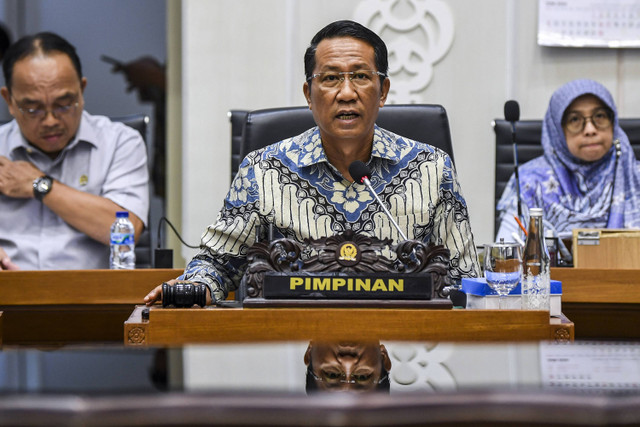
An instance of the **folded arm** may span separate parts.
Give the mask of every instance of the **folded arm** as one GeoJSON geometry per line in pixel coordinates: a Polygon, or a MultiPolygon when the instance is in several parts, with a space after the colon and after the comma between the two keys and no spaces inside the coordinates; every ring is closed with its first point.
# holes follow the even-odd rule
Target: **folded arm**
{"type": "MultiPolygon", "coordinates": [[[[115,212],[124,209],[109,199],[72,188],[54,179],[51,191],[41,200],[45,205],[70,225],[92,238],[106,245],[109,245],[109,231],[115,217],[115,212]]],[[[34,198],[33,181],[45,174],[28,161],[12,161],[0,155],[0,192],[8,197],[21,198],[34,198]]],[[[144,227],[142,220],[131,212],[130,218],[134,226],[137,240],[144,227]]]]}
{"type": "MultiPolygon", "coordinates": [[[[51,191],[43,199],[43,203],[67,223],[95,240],[108,245],[110,238],[110,228],[117,212],[124,209],[109,199],[74,189],[58,181],[54,181],[51,191]]],[[[144,228],[142,220],[133,213],[130,213],[129,218],[134,225],[136,242],[144,228]]]]}

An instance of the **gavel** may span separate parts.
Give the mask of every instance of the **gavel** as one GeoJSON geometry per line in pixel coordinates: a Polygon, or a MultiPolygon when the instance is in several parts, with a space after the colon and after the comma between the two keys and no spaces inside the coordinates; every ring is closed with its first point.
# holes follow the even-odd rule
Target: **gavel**
{"type": "Polygon", "coordinates": [[[181,282],[176,283],[172,286],[165,282],[162,285],[162,306],[165,307],[172,306],[178,308],[188,308],[197,305],[203,308],[206,304],[206,295],[207,289],[206,285],[181,282]]]}

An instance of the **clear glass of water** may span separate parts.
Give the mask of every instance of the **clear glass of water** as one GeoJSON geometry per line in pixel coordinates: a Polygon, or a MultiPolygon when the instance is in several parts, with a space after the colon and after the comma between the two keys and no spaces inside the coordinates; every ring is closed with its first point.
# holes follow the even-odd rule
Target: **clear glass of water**
{"type": "Polygon", "coordinates": [[[502,238],[499,243],[494,243],[486,244],[484,248],[484,274],[488,284],[499,296],[499,309],[505,309],[506,297],[521,279],[522,271],[522,248],[520,244],[513,242],[504,242],[502,238]]]}

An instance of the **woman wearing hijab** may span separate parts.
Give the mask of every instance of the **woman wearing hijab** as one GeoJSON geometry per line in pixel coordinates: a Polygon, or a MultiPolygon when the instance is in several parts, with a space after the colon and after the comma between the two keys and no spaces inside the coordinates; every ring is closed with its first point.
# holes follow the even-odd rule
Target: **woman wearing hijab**
{"type": "MultiPolygon", "coordinates": [[[[574,228],[640,228],[640,163],[636,159],[627,136],[619,126],[616,106],[609,91],[599,83],[591,80],[574,80],[557,89],[552,96],[543,122],[542,137],[543,155],[519,166],[520,188],[523,212],[534,207],[543,208],[545,225],[555,231],[560,238],[566,239],[570,237],[574,228]]],[[[518,226],[514,219],[517,214],[516,178],[512,175],[497,206],[502,221],[496,238],[512,241],[512,232],[517,232],[518,226]]]]}

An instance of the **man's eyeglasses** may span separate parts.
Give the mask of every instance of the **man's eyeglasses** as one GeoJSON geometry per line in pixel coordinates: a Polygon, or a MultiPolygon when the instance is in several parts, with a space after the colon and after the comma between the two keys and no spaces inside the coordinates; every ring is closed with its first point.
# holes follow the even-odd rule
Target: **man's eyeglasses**
{"type": "Polygon", "coordinates": [[[16,103],[18,105],[18,109],[22,114],[25,118],[36,121],[40,121],[44,119],[49,111],[56,119],[60,119],[68,115],[75,113],[79,105],[78,101],[68,105],[57,105],[50,109],[36,108],[30,108],[22,107],[16,103]]]}
{"type": "Polygon", "coordinates": [[[316,381],[320,381],[330,386],[337,386],[341,384],[355,384],[364,387],[380,384],[388,378],[388,373],[385,373],[380,379],[376,381],[373,374],[352,374],[347,380],[345,373],[336,371],[321,371],[321,376],[316,375],[310,368],[309,371],[316,381]]]}
{"type": "Polygon", "coordinates": [[[568,132],[575,134],[582,132],[586,125],[587,120],[591,120],[594,126],[599,130],[604,130],[610,127],[612,123],[611,113],[606,109],[602,108],[597,110],[590,116],[585,117],[575,112],[570,113],[565,119],[563,125],[568,132]]]}
{"type": "Polygon", "coordinates": [[[326,90],[331,90],[340,87],[347,77],[356,88],[363,89],[369,88],[374,85],[374,80],[377,76],[386,78],[387,75],[378,71],[366,70],[362,70],[358,71],[338,72],[331,71],[313,74],[308,80],[309,81],[316,79],[319,87],[326,90]]]}

